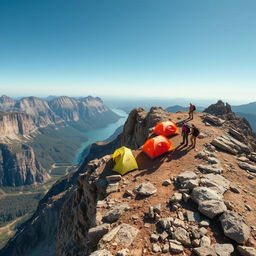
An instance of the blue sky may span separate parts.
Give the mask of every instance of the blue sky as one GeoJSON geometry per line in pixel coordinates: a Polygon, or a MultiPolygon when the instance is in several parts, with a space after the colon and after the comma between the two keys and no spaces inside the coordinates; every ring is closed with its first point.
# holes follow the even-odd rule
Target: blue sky
{"type": "Polygon", "coordinates": [[[256,0],[104,0],[0,0],[0,93],[14,96],[23,95],[69,95],[130,96],[163,97],[220,98],[243,101],[255,101],[256,89],[256,0]]]}

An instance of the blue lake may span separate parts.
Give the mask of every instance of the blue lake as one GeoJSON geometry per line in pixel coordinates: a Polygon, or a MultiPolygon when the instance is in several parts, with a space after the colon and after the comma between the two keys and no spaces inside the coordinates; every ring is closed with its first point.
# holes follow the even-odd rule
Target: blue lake
{"type": "Polygon", "coordinates": [[[84,143],[82,144],[76,155],[74,162],[77,164],[80,162],[81,154],[86,148],[92,144],[98,141],[103,141],[109,138],[116,130],[118,128],[124,124],[127,118],[128,114],[122,110],[118,109],[112,109],[112,111],[122,117],[117,121],[118,122],[112,123],[103,128],[96,129],[88,131],[87,131],[84,133],[86,138],[89,139],[84,143]]]}

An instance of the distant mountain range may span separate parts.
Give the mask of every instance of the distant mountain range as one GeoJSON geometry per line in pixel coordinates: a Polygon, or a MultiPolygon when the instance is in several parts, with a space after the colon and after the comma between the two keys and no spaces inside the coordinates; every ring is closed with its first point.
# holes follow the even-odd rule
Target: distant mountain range
{"type": "Polygon", "coordinates": [[[242,105],[232,106],[232,110],[235,112],[248,113],[256,115],[256,102],[251,102],[253,103],[244,104],[242,105]]]}
{"type": "MultiPolygon", "coordinates": [[[[188,110],[189,107],[186,107],[178,105],[174,105],[174,106],[167,107],[166,110],[166,111],[171,112],[185,111],[189,111],[188,110]]],[[[204,107],[198,106],[196,106],[196,111],[203,111],[204,109],[204,107]]]]}
{"type": "Polygon", "coordinates": [[[255,132],[256,130],[256,102],[254,102],[250,103],[236,106],[232,106],[232,110],[240,116],[246,118],[248,120],[252,127],[255,132]]]}

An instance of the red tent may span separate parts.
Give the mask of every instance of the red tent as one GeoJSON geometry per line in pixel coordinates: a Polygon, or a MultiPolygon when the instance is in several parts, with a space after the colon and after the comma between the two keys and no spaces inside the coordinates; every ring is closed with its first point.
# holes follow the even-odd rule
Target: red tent
{"type": "Polygon", "coordinates": [[[174,148],[171,143],[166,137],[160,135],[153,138],[147,140],[144,144],[142,150],[153,159],[154,158],[161,155],[166,152],[173,150],[174,148]]]}
{"type": "Polygon", "coordinates": [[[179,130],[177,126],[174,122],[170,121],[165,121],[167,122],[160,122],[156,125],[154,129],[154,133],[156,133],[158,135],[168,136],[174,134],[179,134],[179,130]]]}

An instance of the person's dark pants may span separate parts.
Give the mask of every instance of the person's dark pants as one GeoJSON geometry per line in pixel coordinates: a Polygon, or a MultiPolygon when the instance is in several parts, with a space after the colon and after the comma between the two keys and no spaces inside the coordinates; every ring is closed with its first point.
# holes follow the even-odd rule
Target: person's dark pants
{"type": "Polygon", "coordinates": [[[183,139],[182,144],[186,143],[185,144],[186,147],[188,144],[188,134],[183,134],[183,139]]]}

